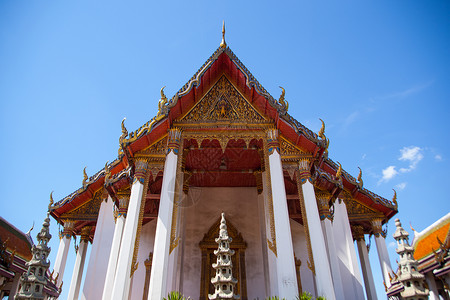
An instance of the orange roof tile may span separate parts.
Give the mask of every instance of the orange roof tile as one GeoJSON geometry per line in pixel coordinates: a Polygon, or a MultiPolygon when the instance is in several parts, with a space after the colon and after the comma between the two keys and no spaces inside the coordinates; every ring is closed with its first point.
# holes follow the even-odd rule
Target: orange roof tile
{"type": "Polygon", "coordinates": [[[418,240],[414,242],[414,249],[415,247],[414,258],[417,260],[419,260],[432,253],[433,253],[433,250],[438,250],[440,246],[437,238],[444,243],[449,233],[450,225],[450,217],[448,219],[438,225],[430,230],[425,230],[429,232],[426,232],[419,234],[418,240]]]}

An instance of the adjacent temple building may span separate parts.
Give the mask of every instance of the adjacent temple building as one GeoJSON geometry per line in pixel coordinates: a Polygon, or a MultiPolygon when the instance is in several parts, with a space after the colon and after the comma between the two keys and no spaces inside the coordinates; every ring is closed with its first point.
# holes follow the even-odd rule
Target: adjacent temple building
{"type": "Polygon", "coordinates": [[[243,300],[277,296],[291,300],[303,291],[332,300],[337,299],[356,300],[377,298],[365,240],[365,235],[374,235],[384,282],[389,286],[392,272],[382,226],[398,212],[396,198],[390,201],[364,188],[361,173],[356,180],[329,156],[325,124],[317,135],[289,115],[284,88],[279,99],[273,98],[252,75],[226,44],[223,31],[223,39],[220,46],[185,85],[169,100],[162,89],[157,115],[135,131],[128,132],[124,119],[119,140],[118,157],[90,178],[85,171],[81,188],[51,206],[51,215],[63,226],[54,271],[60,286],[73,236],[82,236],[71,281],[64,284],[64,288],[69,289],[69,299],[143,299],[160,300],[173,290],[195,299],[207,300],[210,295],[217,295],[217,284],[226,277],[220,275],[213,284],[210,280],[219,272],[232,270],[229,288],[243,300]],[[225,261],[218,261],[216,239],[222,232],[220,215],[223,211],[227,217],[227,235],[233,239],[229,247],[225,261]],[[232,268],[220,268],[215,264],[229,261],[232,268]],[[85,261],[87,265],[83,287],[81,283],[85,261]],[[354,246],[354,239],[358,244],[359,261],[354,246]],[[87,247],[91,247],[90,258],[86,257],[87,247]]]}

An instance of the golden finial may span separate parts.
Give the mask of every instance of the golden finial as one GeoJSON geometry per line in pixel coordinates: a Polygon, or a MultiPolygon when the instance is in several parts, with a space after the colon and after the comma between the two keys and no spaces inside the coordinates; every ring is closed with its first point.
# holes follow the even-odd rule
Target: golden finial
{"type": "Polygon", "coordinates": [[[358,185],[361,189],[363,185],[362,175],[362,171],[360,167],[357,168],[360,170],[359,174],[357,178],[358,184],[358,185]]]}
{"type": "Polygon", "coordinates": [[[54,201],[52,196],[53,192],[53,190],[50,194],[50,201],[48,207],[48,211],[50,211],[52,204],[53,206],[54,201]]]}
{"type": "Polygon", "coordinates": [[[287,101],[285,99],[285,89],[283,87],[279,86],[282,90],[282,92],[278,101],[283,107],[287,112],[289,105],[287,101]]]}
{"type": "Polygon", "coordinates": [[[86,171],[86,167],[84,167],[83,172],[83,177],[82,186],[85,187],[87,182],[88,178],[86,171]]]}
{"type": "Polygon", "coordinates": [[[319,118],[320,122],[321,120],[322,126],[318,134],[319,137],[323,139],[325,139],[326,138],[324,134],[325,132],[325,124],[323,120],[319,118]]]}
{"type": "Polygon", "coordinates": [[[335,177],[339,179],[342,177],[342,167],[340,163],[338,162],[336,163],[340,166],[339,167],[336,173],[335,177]]]}
{"type": "Polygon", "coordinates": [[[226,46],[225,37],[225,23],[223,20],[222,35],[222,42],[221,40],[220,47],[222,48],[226,48],[227,44],[226,46]]]}
{"type": "Polygon", "coordinates": [[[105,169],[104,167],[105,173],[105,182],[109,179],[111,174],[110,173],[110,169],[109,171],[108,165],[109,161],[108,160],[105,164],[105,169]]]}
{"type": "Polygon", "coordinates": [[[410,227],[413,232],[417,232],[416,231],[412,226],[411,221],[410,223],[410,227]]]}
{"type": "Polygon", "coordinates": [[[119,144],[122,145],[124,141],[128,134],[128,132],[126,128],[124,123],[126,119],[127,118],[123,118],[122,122],[121,123],[122,134],[121,135],[119,138],[119,144]]]}
{"type": "Polygon", "coordinates": [[[395,207],[398,207],[397,198],[397,194],[395,189],[393,189],[394,193],[392,200],[393,204],[394,202],[395,207]]]}

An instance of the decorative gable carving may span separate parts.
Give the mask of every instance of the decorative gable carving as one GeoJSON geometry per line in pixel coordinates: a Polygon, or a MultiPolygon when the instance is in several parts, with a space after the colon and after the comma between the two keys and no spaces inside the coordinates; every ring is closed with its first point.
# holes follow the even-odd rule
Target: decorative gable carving
{"type": "Polygon", "coordinates": [[[181,119],[181,123],[190,122],[231,121],[244,121],[254,123],[260,123],[265,122],[264,117],[256,111],[256,109],[242,96],[225,76],[222,76],[211,89],[193,108],[186,116],[181,119]]]}
{"type": "Polygon", "coordinates": [[[355,200],[346,198],[348,199],[345,199],[346,206],[349,218],[352,220],[366,217],[370,217],[383,216],[380,212],[374,210],[360,203],[355,200]]]}
{"type": "Polygon", "coordinates": [[[103,200],[103,187],[102,189],[97,190],[94,195],[92,199],[87,202],[79,207],[61,216],[61,219],[65,219],[88,220],[96,220],[97,218],[101,203],[103,200]]]}

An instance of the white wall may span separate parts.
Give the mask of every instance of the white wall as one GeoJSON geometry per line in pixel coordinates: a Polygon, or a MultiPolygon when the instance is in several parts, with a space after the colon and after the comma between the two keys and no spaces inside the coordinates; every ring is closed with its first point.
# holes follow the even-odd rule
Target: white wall
{"type": "Polygon", "coordinates": [[[301,278],[302,290],[310,293],[315,297],[315,289],[314,278],[312,273],[307,264],[309,260],[307,248],[306,238],[303,225],[300,224],[295,221],[290,220],[294,251],[296,258],[301,260],[301,264],[300,269],[301,278]]]}
{"type": "Polygon", "coordinates": [[[156,228],[156,220],[152,220],[143,226],[141,231],[137,261],[139,263],[138,268],[135,272],[133,276],[131,284],[130,297],[129,299],[138,300],[143,300],[143,295],[145,280],[145,276],[146,270],[144,262],[148,257],[150,252],[153,252],[154,240],[156,228]]]}
{"type": "Polygon", "coordinates": [[[249,299],[264,299],[265,293],[260,230],[256,188],[219,188],[206,188],[196,189],[196,198],[191,202],[191,206],[184,208],[185,216],[185,249],[183,265],[184,270],[183,279],[183,293],[186,297],[189,296],[193,299],[198,299],[200,290],[201,264],[201,251],[199,247],[199,243],[212,225],[220,216],[220,212],[225,212],[225,216],[227,221],[231,222],[242,235],[243,239],[247,242],[247,248],[245,253],[246,263],[247,294],[249,299]]]}

